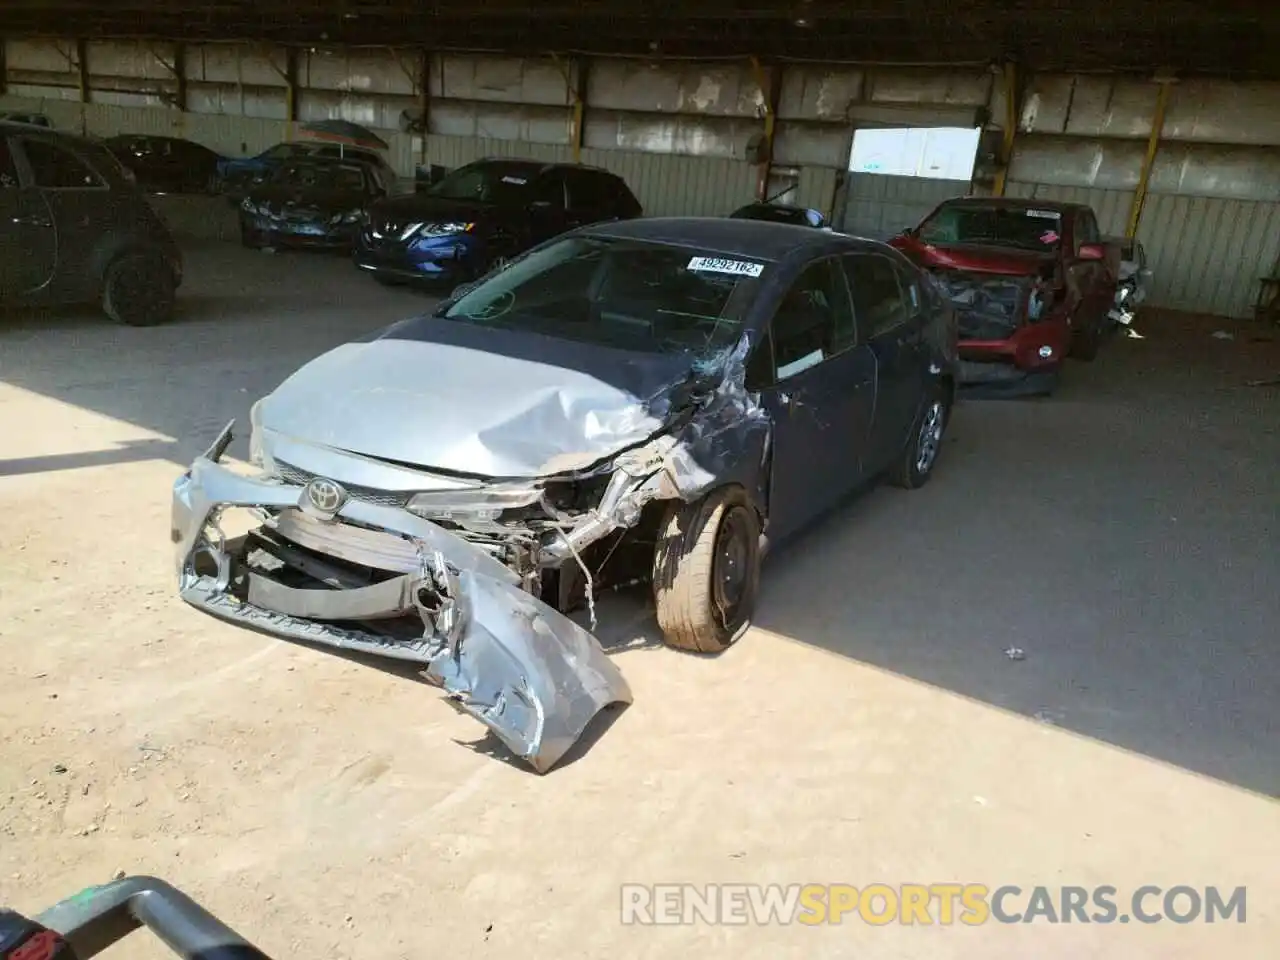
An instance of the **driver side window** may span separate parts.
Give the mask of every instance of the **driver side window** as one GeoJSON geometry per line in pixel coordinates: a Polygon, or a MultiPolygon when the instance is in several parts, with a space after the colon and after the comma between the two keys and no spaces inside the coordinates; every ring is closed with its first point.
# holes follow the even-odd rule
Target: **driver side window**
{"type": "Polygon", "coordinates": [[[845,329],[853,321],[844,279],[837,274],[835,261],[829,258],[809,265],[792,284],[780,303],[771,325],[776,381],[780,382],[824,361],[842,348],[847,337],[845,329]]]}
{"type": "Polygon", "coordinates": [[[551,209],[555,211],[564,211],[566,204],[566,197],[564,177],[559,171],[552,171],[540,177],[530,185],[530,202],[544,202],[549,204],[551,209]]]}

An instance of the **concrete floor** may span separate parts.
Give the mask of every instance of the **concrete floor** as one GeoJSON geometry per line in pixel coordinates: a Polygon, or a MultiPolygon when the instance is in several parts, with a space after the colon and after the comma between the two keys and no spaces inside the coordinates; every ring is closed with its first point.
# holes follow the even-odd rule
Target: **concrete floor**
{"type": "Polygon", "coordinates": [[[0,327],[0,584],[0,723],[8,734],[0,762],[0,901],[30,912],[118,869],[159,874],[187,888],[272,953],[421,957],[428,942],[463,955],[660,956],[696,948],[721,956],[1012,957],[1267,955],[1276,942],[1280,880],[1280,633],[1276,390],[1243,386],[1248,377],[1280,373],[1278,345],[1209,337],[1218,324],[1153,319],[1090,366],[1073,366],[1059,395],[1044,402],[969,402],[958,410],[935,481],[919,492],[873,491],[770,557],[755,630],[723,658],[695,659],[660,648],[642,597],[615,597],[602,607],[602,631],[637,698],[564,767],[541,779],[508,762],[476,725],[406,674],[249,634],[201,617],[173,598],[167,531],[168,485],[187,460],[301,362],[338,343],[429,305],[421,295],[378,287],[337,257],[255,254],[211,244],[191,250],[179,322],[154,330],[119,329],[90,312],[19,316],[0,327]],[[620,882],[975,882],[992,884],[1249,885],[1247,925],[932,928],[627,928],[618,924],[620,882]]]}

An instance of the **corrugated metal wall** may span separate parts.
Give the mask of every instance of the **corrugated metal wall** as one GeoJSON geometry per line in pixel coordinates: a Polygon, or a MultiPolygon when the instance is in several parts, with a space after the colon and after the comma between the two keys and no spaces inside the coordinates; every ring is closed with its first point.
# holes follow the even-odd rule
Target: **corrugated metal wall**
{"type": "MultiPolygon", "coordinates": [[[[1175,85],[1139,234],[1153,262],[1155,305],[1246,315],[1256,295],[1258,277],[1274,270],[1280,235],[1280,85],[1194,80],[1175,85]]],[[[405,177],[422,161],[454,166],[485,154],[570,159],[573,97],[581,67],[579,60],[451,54],[424,58],[420,50],[316,50],[298,56],[298,120],[338,116],[378,128],[391,145],[391,161],[405,177]],[[427,134],[401,132],[404,121],[420,118],[426,102],[427,134]]],[[[8,92],[3,107],[44,110],[61,127],[97,134],[149,132],[186,136],[232,155],[253,154],[290,135],[284,51],[260,45],[198,44],[185,48],[186,112],[172,107],[178,90],[173,44],[138,41],[89,41],[90,102],[81,104],[76,46],[65,40],[5,40],[8,92]]],[[[587,87],[582,159],[625,176],[650,214],[723,214],[755,197],[761,170],[744,160],[748,144],[764,130],[765,103],[758,77],[747,63],[592,59],[587,87]]],[[[964,192],[964,185],[852,178],[843,183],[855,127],[960,122],[985,107],[994,134],[1004,113],[1002,88],[990,70],[869,67],[831,64],[787,64],[782,69],[771,193],[822,210],[855,231],[882,236],[916,219],[946,194],[964,192]]],[[[1014,195],[1084,200],[1096,207],[1103,230],[1119,234],[1125,227],[1154,112],[1155,85],[1114,76],[1032,76],[1007,189],[1014,195]]]]}
{"type": "Polygon", "coordinates": [[[850,173],[847,179],[840,229],[846,232],[875,239],[887,239],[916,224],[942,201],[969,193],[969,181],[955,181],[926,178],[859,173],[850,173]]]}
{"type": "MultiPolygon", "coordinates": [[[[1151,303],[1163,307],[1241,317],[1251,316],[1261,277],[1275,272],[1280,251],[1280,85],[1190,80],[1173,85],[1138,232],[1153,270],[1151,303]]],[[[1103,231],[1120,235],[1126,228],[1150,133],[1158,89],[1154,82],[1105,76],[1035,76],[1025,104],[1008,189],[1011,194],[1088,202],[1096,209],[1103,231]]]]}

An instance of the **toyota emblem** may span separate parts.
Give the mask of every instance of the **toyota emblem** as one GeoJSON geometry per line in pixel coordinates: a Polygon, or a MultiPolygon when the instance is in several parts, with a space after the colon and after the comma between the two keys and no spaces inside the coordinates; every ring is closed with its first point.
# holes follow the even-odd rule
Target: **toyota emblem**
{"type": "Polygon", "coordinates": [[[347,492],[343,487],[334,481],[325,478],[315,477],[305,487],[305,496],[310,505],[317,511],[323,514],[330,515],[336,514],[347,498],[347,492]]]}

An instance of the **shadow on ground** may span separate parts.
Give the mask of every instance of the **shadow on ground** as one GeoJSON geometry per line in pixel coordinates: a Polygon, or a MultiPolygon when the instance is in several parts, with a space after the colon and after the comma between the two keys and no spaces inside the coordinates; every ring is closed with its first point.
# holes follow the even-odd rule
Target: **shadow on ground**
{"type": "MultiPolygon", "coordinates": [[[[1275,585],[1280,583],[1277,390],[1244,386],[1249,378],[1280,374],[1280,351],[1239,324],[1233,341],[1211,337],[1226,321],[1163,320],[1136,339],[1116,340],[1093,365],[1069,365],[1060,393],[1047,402],[971,402],[959,408],[934,481],[920,491],[877,490],[842,507],[810,533],[778,548],[768,561],[757,626],[1045,722],[1260,792],[1280,796],[1280,650],[1275,585]],[[1006,657],[1009,647],[1026,651],[1024,660],[1006,657]]],[[[331,347],[431,306],[432,299],[408,290],[382,288],[335,258],[297,253],[267,255],[205,244],[189,254],[181,323],[148,330],[121,328],[82,312],[71,322],[0,327],[0,381],[154,431],[166,440],[51,458],[9,458],[0,467],[10,475],[162,455],[184,466],[233,416],[245,424],[249,406],[302,363],[331,347]]],[[[616,623],[601,613],[600,637],[614,653],[658,644],[650,611],[642,599],[624,605],[616,623]]],[[[230,452],[245,456],[244,430],[230,452]]]]}

